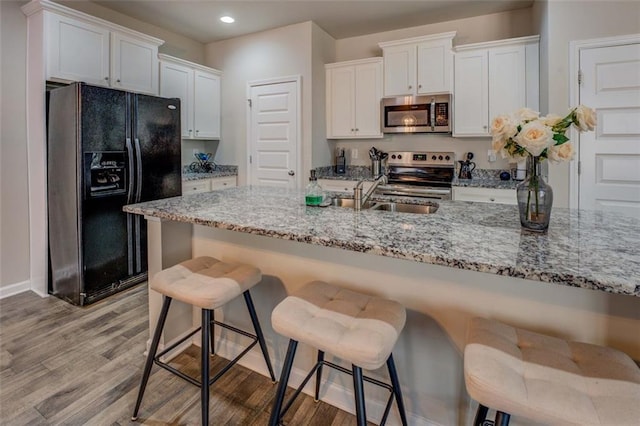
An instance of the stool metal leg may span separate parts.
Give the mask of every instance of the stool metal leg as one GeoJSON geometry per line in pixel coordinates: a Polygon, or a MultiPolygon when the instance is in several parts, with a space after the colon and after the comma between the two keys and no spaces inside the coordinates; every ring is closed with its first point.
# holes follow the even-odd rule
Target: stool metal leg
{"type": "Polygon", "coordinates": [[[290,339],[285,360],[281,374],[277,392],[269,423],[270,426],[277,426],[280,422],[280,415],[289,378],[298,342],[292,339],[290,339]]]}
{"type": "Polygon", "coordinates": [[[215,322],[213,321],[215,318],[215,314],[213,311],[212,314],[211,321],[209,322],[210,336],[210,345],[211,355],[215,355],[215,322]]]}
{"type": "Polygon", "coordinates": [[[212,310],[202,309],[201,346],[201,403],[202,425],[208,425],[209,413],[209,345],[211,327],[210,327],[212,310]]]}
{"type": "Polygon", "coordinates": [[[497,410],[494,423],[495,426],[508,426],[510,421],[510,414],[505,413],[497,410]]]}
{"type": "Polygon", "coordinates": [[[479,404],[473,424],[473,426],[482,426],[484,422],[486,419],[488,412],[488,407],[485,406],[481,404],[479,404]]]}
{"type": "Polygon", "coordinates": [[[135,407],[131,419],[136,422],[138,413],[146,387],[157,350],[172,299],[165,296],[163,298],[163,303],[152,341],[150,346],[145,364],[135,407]]]}
{"type": "Polygon", "coordinates": [[[392,384],[394,390],[393,390],[403,426],[407,426],[408,424],[401,390],[400,383],[397,376],[397,372],[393,358],[392,353],[387,360],[387,366],[391,380],[392,384]]]}
{"type": "Polygon", "coordinates": [[[276,380],[273,368],[270,359],[262,330],[259,322],[257,316],[255,309],[249,290],[246,290],[243,294],[254,328],[263,356],[267,365],[268,370],[272,380],[275,383],[276,380]]]}
{"type": "Polygon", "coordinates": [[[356,412],[357,422],[358,426],[366,426],[366,414],[364,392],[363,379],[362,368],[352,365],[354,388],[356,408],[356,412]]]}
{"type": "Polygon", "coordinates": [[[317,402],[319,401],[319,395],[321,382],[322,372],[322,363],[324,360],[324,352],[319,350],[318,349],[317,357],[317,361],[318,367],[316,373],[315,394],[314,401],[317,402]]]}

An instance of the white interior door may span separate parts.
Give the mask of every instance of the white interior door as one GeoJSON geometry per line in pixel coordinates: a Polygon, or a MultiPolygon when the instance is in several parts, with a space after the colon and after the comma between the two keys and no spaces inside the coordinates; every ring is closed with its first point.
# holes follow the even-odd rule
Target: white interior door
{"type": "Polygon", "coordinates": [[[580,50],[580,67],[582,74],[582,82],[579,93],[580,103],[596,109],[598,122],[594,132],[588,132],[580,134],[580,151],[579,208],[617,211],[640,218],[640,42],[618,46],[586,48],[580,50]]]}
{"type": "Polygon", "coordinates": [[[249,131],[250,163],[249,167],[250,173],[249,184],[254,185],[296,188],[298,180],[298,155],[300,142],[298,117],[299,113],[298,81],[287,81],[269,84],[250,85],[250,127],[249,131]]]}

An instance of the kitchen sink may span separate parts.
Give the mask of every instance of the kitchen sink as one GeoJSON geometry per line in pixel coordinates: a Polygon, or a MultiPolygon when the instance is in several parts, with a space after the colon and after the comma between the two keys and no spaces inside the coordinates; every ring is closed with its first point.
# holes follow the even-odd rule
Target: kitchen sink
{"type": "Polygon", "coordinates": [[[424,214],[428,214],[435,213],[439,207],[437,203],[423,204],[412,204],[393,202],[385,203],[376,203],[369,209],[373,210],[377,210],[397,212],[405,213],[424,214]]]}
{"type": "MultiPolygon", "coordinates": [[[[431,202],[427,204],[412,204],[396,202],[368,201],[362,206],[362,209],[386,211],[406,213],[423,214],[428,214],[435,213],[440,205],[436,203],[431,202]]],[[[336,197],[331,200],[331,205],[334,206],[354,209],[354,198],[348,198],[336,197]]]]}
{"type": "MultiPolygon", "coordinates": [[[[354,199],[352,198],[348,198],[336,197],[331,200],[331,205],[333,206],[349,208],[353,209],[354,207],[354,199]]],[[[373,202],[367,201],[362,207],[362,209],[367,209],[371,208],[374,204],[373,202]]]]}

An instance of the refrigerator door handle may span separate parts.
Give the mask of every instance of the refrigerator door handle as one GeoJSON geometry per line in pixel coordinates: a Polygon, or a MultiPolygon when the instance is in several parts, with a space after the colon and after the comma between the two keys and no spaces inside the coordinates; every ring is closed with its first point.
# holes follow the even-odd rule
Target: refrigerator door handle
{"type": "Polygon", "coordinates": [[[134,175],[133,154],[133,150],[130,138],[126,138],[126,145],[128,157],[128,177],[129,181],[128,183],[127,200],[127,204],[131,204],[133,202],[134,188],[134,175]]]}
{"type": "Polygon", "coordinates": [[[134,138],[136,153],[136,190],[135,203],[140,202],[141,198],[142,184],[142,171],[141,152],[140,143],[138,138],[134,138]]]}

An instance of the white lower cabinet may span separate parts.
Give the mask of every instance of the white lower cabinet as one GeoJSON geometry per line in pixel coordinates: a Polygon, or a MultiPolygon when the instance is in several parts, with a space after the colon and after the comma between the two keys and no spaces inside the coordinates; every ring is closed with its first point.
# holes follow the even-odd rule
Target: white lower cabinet
{"type": "Polygon", "coordinates": [[[453,201],[465,201],[482,202],[504,204],[510,204],[514,205],[517,204],[516,189],[476,188],[478,187],[453,187],[453,201]]]}
{"type": "Polygon", "coordinates": [[[235,187],[237,186],[237,176],[226,176],[222,177],[196,180],[183,182],[182,189],[182,194],[185,195],[211,191],[228,188],[235,187]]]}
{"type": "MultiPolygon", "coordinates": [[[[359,181],[351,180],[325,179],[318,179],[318,183],[324,191],[341,192],[348,192],[352,195],[355,187],[359,181]]],[[[367,192],[366,191],[372,186],[373,182],[365,182],[363,186],[363,191],[367,192]]]]}
{"type": "Polygon", "coordinates": [[[183,182],[182,187],[182,194],[185,195],[198,193],[205,192],[209,192],[211,189],[211,179],[202,179],[200,180],[196,180],[183,182]]]}
{"type": "Polygon", "coordinates": [[[237,179],[234,175],[230,177],[226,177],[214,178],[210,179],[211,183],[211,190],[215,190],[229,188],[237,186],[237,179]]]}

